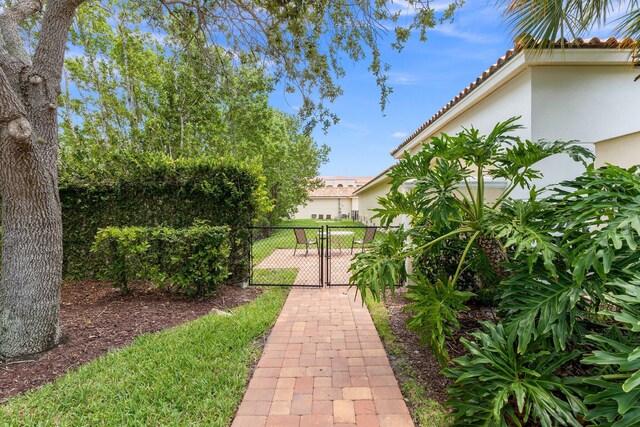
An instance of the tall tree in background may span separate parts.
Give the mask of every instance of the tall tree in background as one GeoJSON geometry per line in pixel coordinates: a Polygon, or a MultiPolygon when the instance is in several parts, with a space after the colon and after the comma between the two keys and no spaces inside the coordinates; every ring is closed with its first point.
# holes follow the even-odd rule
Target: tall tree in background
{"type": "MultiPolygon", "coordinates": [[[[139,25],[140,18],[130,16],[130,3],[117,2],[116,7],[91,7],[87,4],[80,7],[71,30],[71,49],[74,55],[65,59],[66,73],[65,86],[72,86],[74,94],[65,92],[61,98],[61,163],[63,173],[87,175],[90,169],[109,168],[106,164],[117,160],[104,155],[104,149],[137,153],[160,151],[170,156],[200,156],[229,157],[258,164],[264,175],[273,206],[268,219],[271,223],[290,214],[294,208],[306,199],[309,184],[327,158],[328,147],[318,145],[303,131],[301,121],[274,109],[268,105],[268,95],[274,88],[273,79],[267,77],[264,70],[244,55],[237,58],[218,47],[200,48],[196,45],[183,47],[184,28],[168,28],[169,32],[160,36],[141,29],[139,25]]],[[[188,37],[202,37],[193,31],[188,37]]]]}
{"type": "MultiPolygon", "coordinates": [[[[13,358],[43,351],[57,344],[61,334],[58,325],[62,258],[62,230],[56,165],[58,160],[58,117],[57,112],[65,50],[71,24],[81,0],[3,0],[0,12],[0,194],[2,200],[2,264],[0,284],[0,358],[13,358]],[[20,26],[27,22],[34,22],[38,31],[27,32],[35,38],[28,41],[20,26]],[[31,56],[25,48],[34,45],[34,52],[31,56]]],[[[425,30],[437,24],[438,17],[428,1],[408,0],[402,3],[415,10],[410,16],[394,6],[392,1],[321,2],[300,0],[280,1],[139,0],[133,13],[146,17],[150,25],[164,25],[168,14],[179,24],[187,16],[194,20],[196,33],[204,37],[183,39],[225,48],[229,52],[246,52],[257,61],[271,66],[276,80],[283,81],[288,90],[300,92],[303,96],[302,114],[310,126],[320,122],[328,126],[335,118],[325,105],[342,93],[336,79],[345,75],[339,61],[370,59],[370,69],[382,91],[381,104],[385,103],[389,90],[378,44],[385,25],[397,23],[402,16],[404,26],[396,25],[393,46],[399,50],[414,29],[424,38],[425,30]]],[[[441,16],[449,18],[456,6],[455,2],[441,16]]]]}

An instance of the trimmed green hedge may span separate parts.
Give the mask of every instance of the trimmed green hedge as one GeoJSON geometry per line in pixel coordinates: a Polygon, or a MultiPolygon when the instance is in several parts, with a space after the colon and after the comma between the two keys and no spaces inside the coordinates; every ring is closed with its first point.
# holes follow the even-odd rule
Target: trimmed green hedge
{"type": "Polygon", "coordinates": [[[246,276],[248,246],[246,228],[269,210],[263,179],[259,171],[235,162],[206,158],[172,159],[163,155],[146,154],[138,157],[124,156],[114,161],[114,169],[70,174],[61,173],[60,192],[63,218],[64,270],[65,277],[71,279],[96,278],[103,262],[96,254],[90,251],[94,237],[100,228],[111,227],[155,227],[162,226],[178,229],[190,227],[196,220],[203,220],[214,226],[229,226],[229,231],[231,258],[229,267],[232,281],[240,281],[246,276]]]}
{"type": "Polygon", "coordinates": [[[157,285],[192,296],[202,296],[216,289],[229,275],[229,227],[215,227],[202,222],[198,222],[192,227],[177,230],[166,227],[147,228],[139,227],[110,227],[99,230],[92,248],[104,261],[104,276],[113,282],[114,286],[128,293],[128,281],[135,278],[153,280],[157,285]]]}

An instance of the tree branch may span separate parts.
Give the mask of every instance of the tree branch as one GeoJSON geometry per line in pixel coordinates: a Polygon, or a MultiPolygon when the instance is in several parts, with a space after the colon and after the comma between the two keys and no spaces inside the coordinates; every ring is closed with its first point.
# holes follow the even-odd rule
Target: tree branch
{"type": "Polygon", "coordinates": [[[3,48],[9,54],[18,60],[24,65],[30,65],[30,58],[24,47],[23,41],[20,35],[19,24],[34,14],[42,10],[42,4],[41,0],[21,0],[6,10],[0,17],[0,48],[3,48]]]}
{"type": "Polygon", "coordinates": [[[46,81],[50,102],[57,103],[57,96],[60,89],[61,76],[65,50],[69,30],[77,7],[85,1],[83,0],[50,0],[47,5],[43,18],[38,44],[35,51],[33,63],[33,73],[43,77],[46,81]]]}

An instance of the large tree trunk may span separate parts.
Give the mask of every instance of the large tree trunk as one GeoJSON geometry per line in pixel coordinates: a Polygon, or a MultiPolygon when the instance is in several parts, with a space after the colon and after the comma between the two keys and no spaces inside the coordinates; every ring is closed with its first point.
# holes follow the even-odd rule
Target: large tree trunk
{"type": "Polygon", "coordinates": [[[0,284],[0,358],[10,358],[42,352],[58,343],[61,331],[58,326],[62,259],[62,234],[60,205],[58,197],[56,162],[57,152],[57,130],[55,125],[46,129],[37,129],[45,126],[34,126],[30,144],[18,143],[4,130],[0,136],[0,193],[2,197],[2,221],[3,235],[2,266],[0,284]]]}
{"type": "Polygon", "coordinates": [[[32,65],[21,44],[18,24],[41,8],[39,0],[20,0],[0,16],[0,196],[2,200],[2,262],[0,284],[0,359],[11,359],[45,351],[58,343],[61,335],[59,323],[60,290],[62,266],[62,226],[58,187],[57,163],[58,157],[58,132],[56,106],[59,93],[66,38],[76,8],[83,0],[49,0],[41,22],[40,37],[32,65]]]}

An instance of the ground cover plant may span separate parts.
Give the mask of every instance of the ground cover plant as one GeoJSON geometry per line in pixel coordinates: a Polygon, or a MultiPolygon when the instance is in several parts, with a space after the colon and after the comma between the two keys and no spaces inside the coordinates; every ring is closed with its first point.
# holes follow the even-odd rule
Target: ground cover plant
{"type": "MultiPolygon", "coordinates": [[[[458,194],[453,186],[435,185],[446,181],[429,179],[434,176],[457,176],[456,168],[426,158],[423,166],[431,165],[435,171],[417,179],[426,185],[419,197],[414,193],[402,201],[404,207],[413,206],[418,214],[429,215],[430,222],[415,221],[411,232],[412,242],[391,258],[378,254],[377,264],[394,261],[399,269],[403,266],[398,261],[406,256],[439,256],[436,243],[452,237],[450,229],[433,231],[437,221],[450,222],[455,232],[463,226],[461,250],[448,275],[454,284],[464,270],[472,270],[477,264],[463,262],[471,253],[473,235],[489,237],[491,245],[479,245],[480,253],[486,257],[500,281],[494,293],[499,315],[496,322],[487,322],[469,338],[462,341],[468,353],[446,364],[444,374],[454,382],[448,392],[456,425],[520,425],[524,426],[585,425],[632,426],[640,422],[640,378],[637,349],[640,315],[640,282],[637,271],[640,260],[637,250],[640,233],[640,176],[637,168],[624,169],[612,166],[596,169],[591,164],[582,176],[548,190],[546,198],[532,187],[529,200],[498,199],[495,209],[487,209],[480,224],[466,224],[469,217],[478,218],[473,202],[458,194]]],[[[420,274],[413,274],[417,287],[433,287],[421,294],[420,306],[438,303],[448,307],[447,316],[456,313],[457,308],[446,301],[434,286],[434,277],[422,281],[420,274]]],[[[442,357],[442,347],[436,339],[441,335],[432,321],[413,315],[413,327],[424,328],[430,348],[442,357]]],[[[524,180],[536,175],[534,168],[521,164],[516,170],[524,180]]],[[[388,277],[377,280],[371,267],[366,278],[379,284],[389,283],[388,277]]],[[[367,286],[355,276],[354,283],[369,291],[377,285],[367,286]]],[[[455,327],[456,318],[443,317],[450,327],[455,327]]],[[[526,145],[516,145],[519,155],[527,152],[526,145]]],[[[358,268],[367,272],[363,257],[358,268]]],[[[413,266],[420,272],[419,260],[413,266]]],[[[537,158],[534,151],[527,159],[537,158]]]]}
{"type": "Polygon", "coordinates": [[[130,347],[110,353],[68,374],[61,379],[42,388],[12,399],[0,408],[0,417],[2,425],[114,425],[205,425],[224,426],[229,425],[245,390],[251,363],[259,358],[260,348],[255,342],[266,333],[275,321],[288,292],[287,288],[271,288],[253,302],[232,310],[232,316],[210,315],[189,323],[155,334],[139,337],[130,347]]]}

